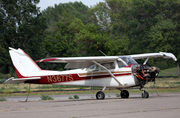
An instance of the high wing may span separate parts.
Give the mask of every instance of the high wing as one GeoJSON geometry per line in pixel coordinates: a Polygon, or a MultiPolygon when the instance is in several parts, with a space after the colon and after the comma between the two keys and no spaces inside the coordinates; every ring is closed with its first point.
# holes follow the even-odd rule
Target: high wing
{"type": "Polygon", "coordinates": [[[88,68],[92,63],[93,65],[93,61],[99,62],[103,63],[102,62],[114,61],[118,59],[120,57],[116,56],[98,56],[94,57],[73,57],[59,58],[60,57],[48,58],[35,61],[38,62],[53,62],[62,63],[66,63],[68,64],[64,67],[67,68],[88,68]]]}
{"type": "Polygon", "coordinates": [[[99,62],[100,60],[100,62],[105,61],[110,61],[115,60],[119,58],[118,56],[95,56],[97,57],[93,56],[95,57],[73,57],[59,58],[60,57],[48,58],[35,61],[38,62],[57,62],[61,63],[76,62],[88,62],[95,61],[99,62]]]}
{"type": "Polygon", "coordinates": [[[152,57],[156,58],[157,57],[161,57],[166,59],[171,58],[175,61],[177,61],[177,59],[172,53],[160,52],[158,53],[150,53],[142,54],[128,55],[130,56],[134,59],[140,59],[152,57]]]}
{"type": "MultiPolygon", "coordinates": [[[[93,56],[95,57],[71,57],[61,58],[57,57],[49,58],[38,60],[35,62],[50,62],[65,63],[78,62],[82,63],[83,62],[90,62],[95,61],[99,62],[112,61],[116,60],[120,57],[118,56],[95,56],[97,57],[93,56]]],[[[158,53],[152,53],[140,54],[128,55],[126,56],[130,56],[134,59],[141,59],[151,57],[157,58],[155,57],[171,58],[175,60],[173,61],[177,61],[177,59],[172,53],[160,52],[158,53]]]]}
{"type": "MultiPolygon", "coordinates": [[[[88,68],[92,63],[93,65],[93,61],[95,61],[101,63],[110,61],[114,61],[120,58],[120,56],[95,56],[97,57],[93,56],[95,57],[71,57],[61,58],[57,57],[49,58],[38,60],[35,62],[49,62],[62,63],[66,63],[68,64],[64,67],[67,68],[88,68]]],[[[157,58],[155,57],[171,58],[175,60],[176,61],[177,61],[176,57],[171,53],[161,52],[157,53],[152,53],[140,54],[130,55],[126,55],[132,57],[134,59],[141,59],[146,58],[153,57],[157,58]]]]}

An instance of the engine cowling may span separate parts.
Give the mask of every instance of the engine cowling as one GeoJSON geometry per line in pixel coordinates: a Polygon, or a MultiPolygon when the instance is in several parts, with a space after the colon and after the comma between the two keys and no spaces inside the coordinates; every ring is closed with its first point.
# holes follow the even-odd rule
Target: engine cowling
{"type": "Polygon", "coordinates": [[[152,67],[148,65],[133,65],[132,68],[133,76],[134,74],[135,78],[136,85],[144,85],[148,82],[155,82],[155,79],[158,75],[160,71],[160,69],[156,67],[152,67]]]}

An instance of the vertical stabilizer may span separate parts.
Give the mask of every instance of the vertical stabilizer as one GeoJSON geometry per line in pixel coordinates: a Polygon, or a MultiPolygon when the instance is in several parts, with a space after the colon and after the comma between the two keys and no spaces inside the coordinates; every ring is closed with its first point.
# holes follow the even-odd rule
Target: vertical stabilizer
{"type": "Polygon", "coordinates": [[[24,51],[20,49],[16,49],[12,48],[9,47],[9,52],[14,66],[17,74],[18,78],[24,78],[28,77],[37,76],[38,74],[41,70],[39,66],[27,55],[24,51]]]}

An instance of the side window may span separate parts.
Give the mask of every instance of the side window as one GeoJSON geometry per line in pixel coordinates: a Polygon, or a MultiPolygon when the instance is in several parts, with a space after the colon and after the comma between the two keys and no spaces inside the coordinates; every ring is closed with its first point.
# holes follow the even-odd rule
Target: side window
{"type": "MultiPolygon", "coordinates": [[[[108,69],[115,69],[115,65],[114,62],[107,62],[109,63],[105,63],[101,65],[104,66],[108,69]]],[[[102,67],[101,70],[104,70],[102,67]]]]}
{"type": "Polygon", "coordinates": [[[99,70],[99,66],[98,66],[95,64],[91,65],[88,69],[87,67],[87,71],[98,71],[99,70]]]}
{"type": "Polygon", "coordinates": [[[120,61],[116,62],[118,63],[118,66],[119,68],[127,66],[122,62],[120,61]]]}

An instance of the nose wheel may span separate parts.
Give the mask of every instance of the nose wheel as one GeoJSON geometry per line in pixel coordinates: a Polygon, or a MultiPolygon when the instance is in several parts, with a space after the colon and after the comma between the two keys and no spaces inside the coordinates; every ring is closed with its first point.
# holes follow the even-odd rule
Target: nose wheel
{"type": "Polygon", "coordinates": [[[149,98],[149,93],[144,90],[142,94],[142,98],[149,98]]]}

